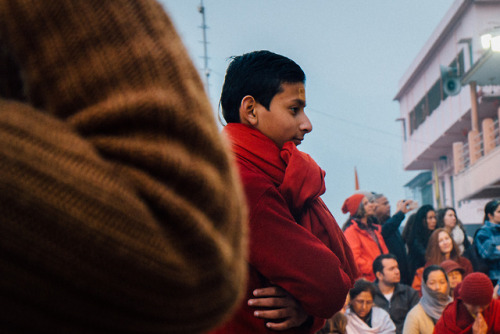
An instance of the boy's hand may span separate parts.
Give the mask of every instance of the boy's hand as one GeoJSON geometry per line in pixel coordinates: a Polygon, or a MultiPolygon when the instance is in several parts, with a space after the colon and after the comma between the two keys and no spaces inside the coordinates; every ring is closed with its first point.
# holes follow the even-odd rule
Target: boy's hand
{"type": "Polygon", "coordinates": [[[308,319],[308,316],[297,301],[288,293],[283,289],[277,286],[265,288],[254,290],[253,295],[258,298],[249,299],[248,305],[253,307],[264,308],[255,311],[254,316],[264,319],[269,320],[265,325],[272,330],[281,331],[300,326],[308,319]]]}

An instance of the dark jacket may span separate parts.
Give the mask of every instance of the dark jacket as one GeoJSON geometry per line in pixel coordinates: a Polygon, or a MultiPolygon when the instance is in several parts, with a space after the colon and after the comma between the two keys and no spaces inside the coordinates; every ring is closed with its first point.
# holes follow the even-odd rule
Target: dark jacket
{"type": "Polygon", "coordinates": [[[391,217],[384,223],[382,225],[382,230],[381,232],[387,247],[390,253],[396,256],[397,259],[401,277],[401,283],[411,285],[413,277],[410,275],[410,271],[405,243],[400,233],[399,228],[401,224],[405,217],[405,213],[399,211],[391,217]]]}
{"type": "Polygon", "coordinates": [[[419,302],[420,298],[417,291],[413,289],[409,286],[404,284],[397,284],[390,301],[387,300],[381,292],[377,283],[374,283],[376,292],[374,298],[375,304],[388,312],[396,327],[396,333],[402,333],[405,319],[408,312],[419,302]]]}
{"type": "Polygon", "coordinates": [[[423,227],[421,222],[415,222],[411,229],[409,234],[408,253],[408,261],[410,269],[410,274],[413,278],[417,269],[425,265],[426,261],[425,256],[429,238],[433,231],[427,229],[423,227]]]}

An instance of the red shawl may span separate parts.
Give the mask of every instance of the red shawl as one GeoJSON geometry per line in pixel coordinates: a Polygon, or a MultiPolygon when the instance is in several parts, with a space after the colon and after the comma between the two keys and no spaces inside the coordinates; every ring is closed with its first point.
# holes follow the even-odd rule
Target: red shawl
{"type": "Polygon", "coordinates": [[[248,126],[237,123],[230,123],[223,130],[232,142],[232,150],[238,158],[250,162],[271,178],[288,204],[290,211],[295,218],[298,224],[310,231],[324,243],[338,258],[341,264],[341,269],[351,278],[351,285],[359,275],[352,252],[338,224],[320,197],[326,190],[324,178],[326,174],[309,155],[298,150],[293,142],[287,142],[281,150],[267,137],[257,130],[248,126]]]}
{"type": "MultiPolygon", "coordinates": [[[[474,318],[469,313],[463,304],[463,302],[459,297],[452,303],[448,304],[439,320],[435,326],[434,333],[447,334],[459,333],[461,334],[472,333],[472,326],[474,322],[474,318]]],[[[495,300],[493,299],[488,308],[482,312],[483,315],[488,326],[487,334],[500,333],[500,300],[495,300]]]]}

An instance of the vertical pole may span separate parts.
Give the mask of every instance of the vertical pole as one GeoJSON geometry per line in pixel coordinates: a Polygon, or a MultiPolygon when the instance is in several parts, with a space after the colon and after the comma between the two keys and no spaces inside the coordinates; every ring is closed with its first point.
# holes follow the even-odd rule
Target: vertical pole
{"type": "Polygon", "coordinates": [[[200,0],[200,4],[198,8],[198,10],[202,16],[202,23],[201,27],[203,34],[203,41],[202,41],[204,48],[204,54],[202,58],[204,59],[204,67],[203,69],[205,78],[205,82],[207,94],[208,94],[209,90],[209,81],[210,71],[208,67],[208,54],[207,45],[208,43],[207,38],[206,31],[208,27],[206,24],[205,12],[205,8],[203,4],[203,0],[200,0]]]}
{"type": "Polygon", "coordinates": [[[472,131],[479,131],[478,116],[478,108],[477,95],[477,91],[476,87],[477,85],[475,81],[471,81],[469,84],[470,88],[471,100],[471,123],[472,131]]]}
{"type": "Polygon", "coordinates": [[[485,118],[487,119],[483,119],[482,124],[483,145],[484,149],[484,154],[485,156],[489,153],[495,149],[496,144],[495,142],[494,123],[493,119],[489,118],[485,118]]]}
{"type": "Polygon", "coordinates": [[[470,166],[472,166],[480,157],[481,159],[480,142],[480,134],[478,130],[471,130],[468,134],[469,154],[470,162],[470,166]]]}
{"type": "Polygon", "coordinates": [[[462,142],[454,142],[453,145],[453,151],[454,171],[454,175],[456,175],[463,171],[465,167],[464,165],[463,146],[464,146],[462,142]]]}

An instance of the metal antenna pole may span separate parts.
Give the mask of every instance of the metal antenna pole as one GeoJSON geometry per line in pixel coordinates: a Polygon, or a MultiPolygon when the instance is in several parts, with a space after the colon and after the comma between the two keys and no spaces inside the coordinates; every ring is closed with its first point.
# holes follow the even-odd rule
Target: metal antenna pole
{"type": "Polygon", "coordinates": [[[202,58],[204,59],[204,67],[203,69],[205,77],[205,81],[207,93],[209,92],[209,82],[210,70],[208,67],[208,55],[207,44],[208,44],[207,40],[206,31],[208,27],[206,24],[205,12],[205,8],[203,4],[203,0],[200,0],[200,4],[198,8],[199,13],[201,13],[202,17],[202,24],[200,28],[202,29],[203,33],[203,41],[202,41],[204,48],[204,54],[202,58]]]}

